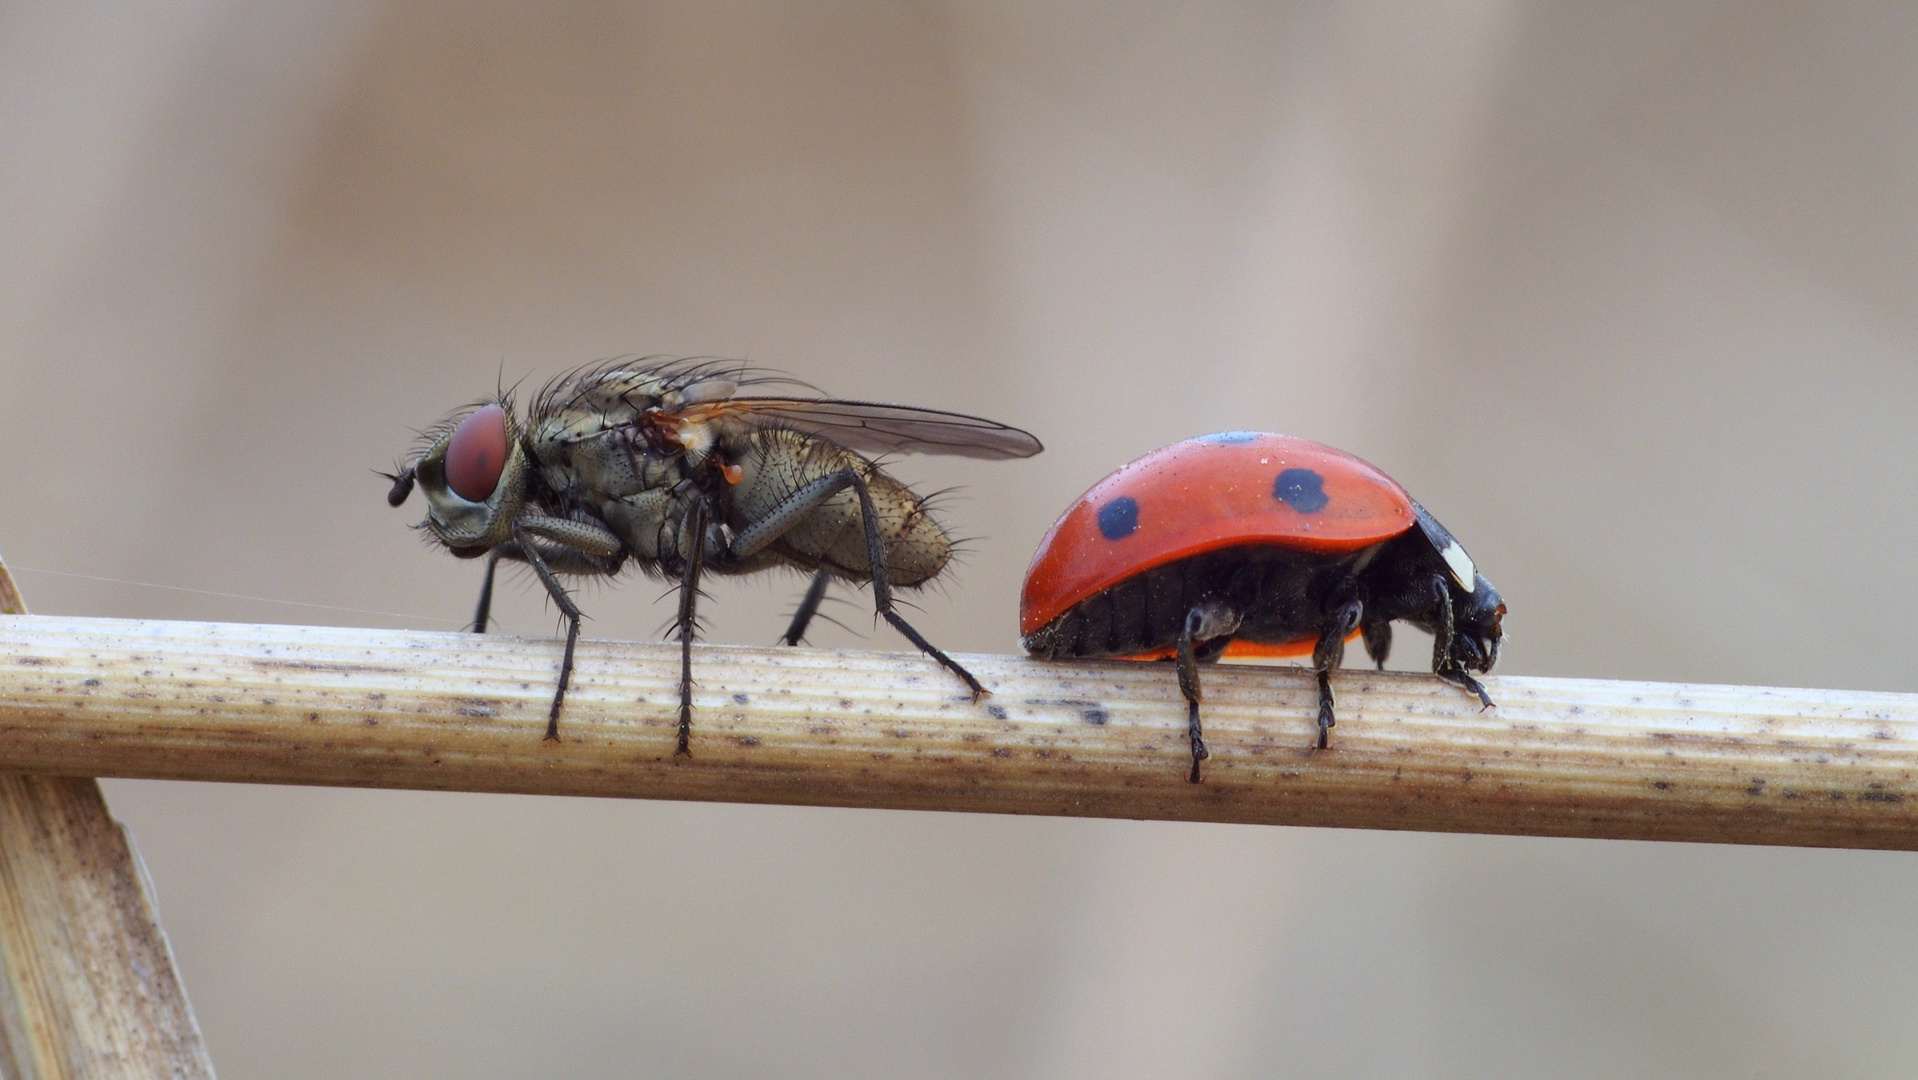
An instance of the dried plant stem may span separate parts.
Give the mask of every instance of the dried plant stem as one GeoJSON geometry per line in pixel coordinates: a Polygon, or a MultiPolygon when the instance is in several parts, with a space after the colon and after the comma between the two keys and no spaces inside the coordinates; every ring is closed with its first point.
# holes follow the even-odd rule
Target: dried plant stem
{"type": "Polygon", "coordinates": [[[0,769],[46,773],[1549,835],[1880,848],[1918,849],[1918,695],[1507,677],[1486,682],[1499,707],[1483,713],[1467,695],[1428,676],[1350,671],[1335,677],[1340,719],[1329,750],[1315,752],[1312,683],[1300,669],[1220,665],[1205,671],[1205,721],[1212,754],[1201,786],[1187,784],[1184,709],[1169,667],[1142,663],[1045,663],[997,655],[960,658],[994,693],[975,705],[951,676],[916,654],[700,647],[691,757],[674,757],[677,648],[583,640],[557,743],[541,740],[561,647],[556,640],[314,627],[0,616],[0,769]]]}
{"type": "MultiPolygon", "coordinates": [[[[210,1080],[213,1072],[154,910],[143,871],[128,836],[109,814],[96,781],[78,776],[17,775],[0,773],[0,1076],[30,1080],[97,1078],[210,1080]]],[[[0,562],[0,609],[9,625],[38,626],[0,562]]],[[[0,666],[26,671],[31,655],[0,646],[0,666]]]]}

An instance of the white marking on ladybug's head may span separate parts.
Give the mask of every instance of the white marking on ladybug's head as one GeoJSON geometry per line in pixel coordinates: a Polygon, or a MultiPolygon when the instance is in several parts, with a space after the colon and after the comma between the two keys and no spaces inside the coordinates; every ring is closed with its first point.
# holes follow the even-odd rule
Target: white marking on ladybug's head
{"type": "Polygon", "coordinates": [[[1446,564],[1455,581],[1465,593],[1472,594],[1476,587],[1477,574],[1474,563],[1456,539],[1421,506],[1414,501],[1413,506],[1417,523],[1421,531],[1446,564]]]}
{"type": "Polygon", "coordinates": [[[1449,544],[1440,550],[1440,554],[1446,563],[1454,578],[1468,595],[1475,590],[1476,570],[1472,560],[1457,541],[1453,539],[1449,544]]]}

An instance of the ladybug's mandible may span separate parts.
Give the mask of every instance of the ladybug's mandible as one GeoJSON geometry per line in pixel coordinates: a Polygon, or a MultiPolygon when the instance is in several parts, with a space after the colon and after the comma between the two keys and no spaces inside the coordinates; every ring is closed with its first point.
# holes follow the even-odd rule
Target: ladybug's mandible
{"type": "Polygon", "coordinates": [[[1435,635],[1432,673],[1493,704],[1471,672],[1489,672],[1498,659],[1506,606],[1457,541],[1390,477],[1357,457],[1306,439],[1256,432],[1227,432],[1186,440],[1150,453],[1104,478],[1071,506],[1042,540],[1027,575],[1021,601],[1021,644],[1037,658],[1176,657],[1180,688],[1188,703],[1192,782],[1198,782],[1206,750],[1200,725],[1198,664],[1226,656],[1311,654],[1319,688],[1318,746],[1324,748],[1335,720],[1329,673],[1341,663],[1346,643],[1357,635],[1382,669],[1391,645],[1391,622],[1403,619],[1435,635]]]}

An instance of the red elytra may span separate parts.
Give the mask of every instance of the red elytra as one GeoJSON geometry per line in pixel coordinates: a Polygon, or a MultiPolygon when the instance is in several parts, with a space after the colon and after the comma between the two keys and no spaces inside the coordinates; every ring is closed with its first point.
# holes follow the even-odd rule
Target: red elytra
{"type": "Polygon", "coordinates": [[[499,404],[490,404],[478,410],[461,422],[450,440],[445,457],[445,473],[447,485],[453,492],[469,502],[484,502],[497,488],[507,457],[508,441],[505,412],[499,404]]]}
{"type": "MultiPolygon", "coordinates": [[[[1192,556],[1231,547],[1266,544],[1327,555],[1354,551],[1401,534],[1416,524],[1412,500],[1402,487],[1376,467],[1348,453],[1302,438],[1257,432],[1228,432],[1181,441],[1133,461],[1094,485],[1065,513],[1042,540],[1027,574],[1021,599],[1021,635],[1031,635],[1085,599],[1143,571],[1192,556]],[[1274,496],[1289,469],[1317,475],[1289,501],[1274,496]]],[[[1225,655],[1274,656],[1310,652],[1316,637],[1278,645],[1234,641],[1225,655]]]]}

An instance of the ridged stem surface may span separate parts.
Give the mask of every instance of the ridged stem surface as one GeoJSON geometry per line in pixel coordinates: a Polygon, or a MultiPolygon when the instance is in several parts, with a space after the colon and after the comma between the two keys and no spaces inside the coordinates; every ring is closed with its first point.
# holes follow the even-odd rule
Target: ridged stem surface
{"type": "Polygon", "coordinates": [[[959,657],[994,693],[973,704],[956,679],[916,654],[704,646],[697,649],[692,755],[673,755],[678,650],[674,646],[583,640],[557,743],[541,739],[561,649],[557,640],[383,630],[8,616],[0,619],[0,770],[60,774],[584,795],[1132,818],[1876,848],[1918,848],[1918,696],[1888,693],[1510,677],[1486,679],[1495,710],[1426,675],[1345,671],[1335,677],[1339,719],[1329,750],[1314,750],[1314,688],[1303,669],[1222,664],[1204,670],[1204,718],[1211,756],[1202,785],[1188,784],[1184,708],[1169,664],[1056,662],[984,654],[959,657]]]}

